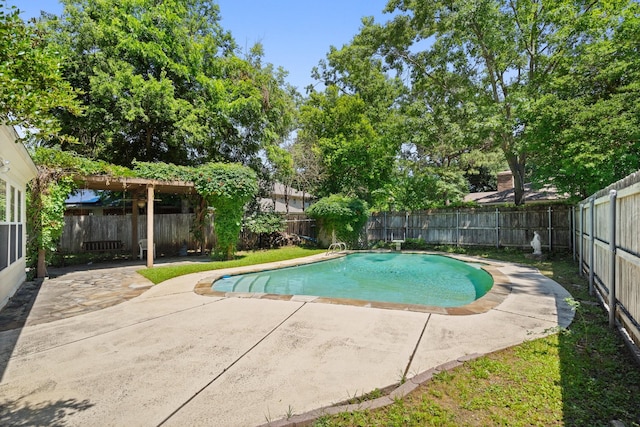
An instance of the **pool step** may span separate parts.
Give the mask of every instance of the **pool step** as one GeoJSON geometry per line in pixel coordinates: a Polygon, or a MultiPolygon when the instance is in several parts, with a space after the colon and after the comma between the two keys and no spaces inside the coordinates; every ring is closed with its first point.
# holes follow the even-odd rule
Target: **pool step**
{"type": "Polygon", "coordinates": [[[252,292],[261,293],[265,293],[265,288],[271,276],[267,275],[259,275],[254,279],[249,288],[249,291],[252,292]]]}
{"type": "Polygon", "coordinates": [[[250,287],[252,283],[252,278],[247,276],[243,276],[237,281],[233,287],[232,291],[235,292],[249,292],[250,287]]]}
{"type": "Polygon", "coordinates": [[[259,275],[257,276],[243,276],[237,281],[233,287],[233,292],[248,292],[265,293],[265,287],[270,279],[269,275],[259,275]]]}

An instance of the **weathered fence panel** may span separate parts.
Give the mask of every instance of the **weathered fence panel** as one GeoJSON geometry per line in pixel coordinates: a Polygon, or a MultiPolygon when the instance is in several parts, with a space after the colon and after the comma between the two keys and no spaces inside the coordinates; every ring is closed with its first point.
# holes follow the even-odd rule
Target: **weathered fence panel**
{"type": "Polygon", "coordinates": [[[534,205],[523,208],[473,208],[447,209],[413,212],[385,212],[373,214],[366,225],[367,237],[369,241],[386,241],[412,239],[424,239],[427,243],[471,246],[528,247],[535,231],[539,233],[543,244],[550,250],[572,248],[572,207],[563,205],[545,206],[534,205]]]}
{"type": "Polygon", "coordinates": [[[286,215],[286,227],[285,232],[289,234],[295,234],[301,236],[312,238],[316,238],[316,225],[315,220],[309,218],[303,213],[290,213],[286,215]]]}
{"type": "MultiPolygon", "coordinates": [[[[85,216],[65,216],[65,223],[59,246],[65,252],[77,253],[82,251],[82,242],[89,241],[118,240],[123,242],[123,251],[132,251],[132,220],[130,215],[111,215],[105,216],[87,215],[85,216]]],[[[176,254],[186,241],[188,249],[197,249],[197,244],[190,230],[193,224],[193,214],[163,214],[154,216],[154,238],[158,253],[176,254]]],[[[137,241],[146,237],[146,215],[139,215],[138,220],[138,235],[133,245],[137,245],[137,241]]],[[[210,242],[213,238],[213,228],[211,219],[206,232],[210,242]]]]}
{"type": "MultiPolygon", "coordinates": [[[[132,252],[132,217],[128,215],[109,215],[103,216],[87,215],[85,216],[65,216],[65,224],[59,244],[60,250],[70,253],[78,253],[83,251],[82,243],[88,241],[121,241],[124,252],[132,252]]],[[[187,250],[200,250],[198,244],[195,240],[192,231],[194,224],[194,216],[190,214],[160,214],[154,216],[154,239],[158,254],[177,255],[186,243],[187,250]]],[[[315,220],[307,218],[305,214],[286,214],[286,232],[310,238],[316,238],[315,220]]],[[[210,250],[215,245],[214,217],[210,216],[205,225],[206,250],[210,250]]],[[[134,250],[139,239],[146,238],[146,215],[139,215],[138,220],[138,235],[134,242],[134,250]]]]}
{"type": "Polygon", "coordinates": [[[619,324],[637,346],[640,346],[640,172],[637,172],[582,201],[577,208],[577,223],[574,232],[578,240],[577,257],[579,258],[580,272],[588,276],[590,290],[597,295],[609,311],[610,326],[619,324]]]}

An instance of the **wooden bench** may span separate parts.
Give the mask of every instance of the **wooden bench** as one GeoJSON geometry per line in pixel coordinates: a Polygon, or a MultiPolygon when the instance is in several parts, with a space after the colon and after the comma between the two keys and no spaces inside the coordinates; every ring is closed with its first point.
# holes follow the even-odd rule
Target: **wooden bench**
{"type": "Polygon", "coordinates": [[[124,245],[122,241],[116,240],[102,240],[100,241],[88,241],[82,242],[82,250],[89,252],[100,252],[121,251],[124,249],[124,245]]]}

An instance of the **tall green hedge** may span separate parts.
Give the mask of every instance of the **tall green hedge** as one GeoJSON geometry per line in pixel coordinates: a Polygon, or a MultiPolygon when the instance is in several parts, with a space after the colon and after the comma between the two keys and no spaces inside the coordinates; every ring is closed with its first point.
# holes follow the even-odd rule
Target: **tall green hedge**
{"type": "Polygon", "coordinates": [[[307,211],[307,215],[319,221],[322,227],[331,235],[335,232],[335,235],[338,240],[346,243],[351,247],[356,247],[362,230],[367,221],[369,214],[369,209],[366,202],[360,199],[338,194],[321,199],[310,207],[307,211]]]}

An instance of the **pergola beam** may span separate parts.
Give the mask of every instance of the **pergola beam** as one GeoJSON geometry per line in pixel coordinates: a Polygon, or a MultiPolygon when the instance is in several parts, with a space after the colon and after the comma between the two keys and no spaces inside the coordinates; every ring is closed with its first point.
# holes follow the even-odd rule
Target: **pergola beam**
{"type": "Polygon", "coordinates": [[[132,252],[133,257],[137,256],[138,240],[138,227],[137,223],[138,219],[137,205],[138,197],[146,197],[147,215],[146,233],[147,235],[147,253],[146,264],[148,268],[153,267],[154,259],[154,203],[155,193],[168,194],[196,194],[195,188],[193,182],[177,181],[163,181],[140,178],[116,177],[101,175],[91,175],[87,176],[77,175],[73,177],[75,182],[79,187],[95,190],[124,191],[129,191],[133,193],[132,221],[132,234],[131,238],[132,252]]]}
{"type": "Polygon", "coordinates": [[[101,175],[91,175],[89,176],[74,176],[74,181],[81,187],[94,190],[127,191],[134,191],[145,192],[147,185],[153,185],[156,193],[171,194],[196,194],[195,188],[193,183],[184,181],[162,181],[149,179],[137,178],[114,177],[101,175]]]}

